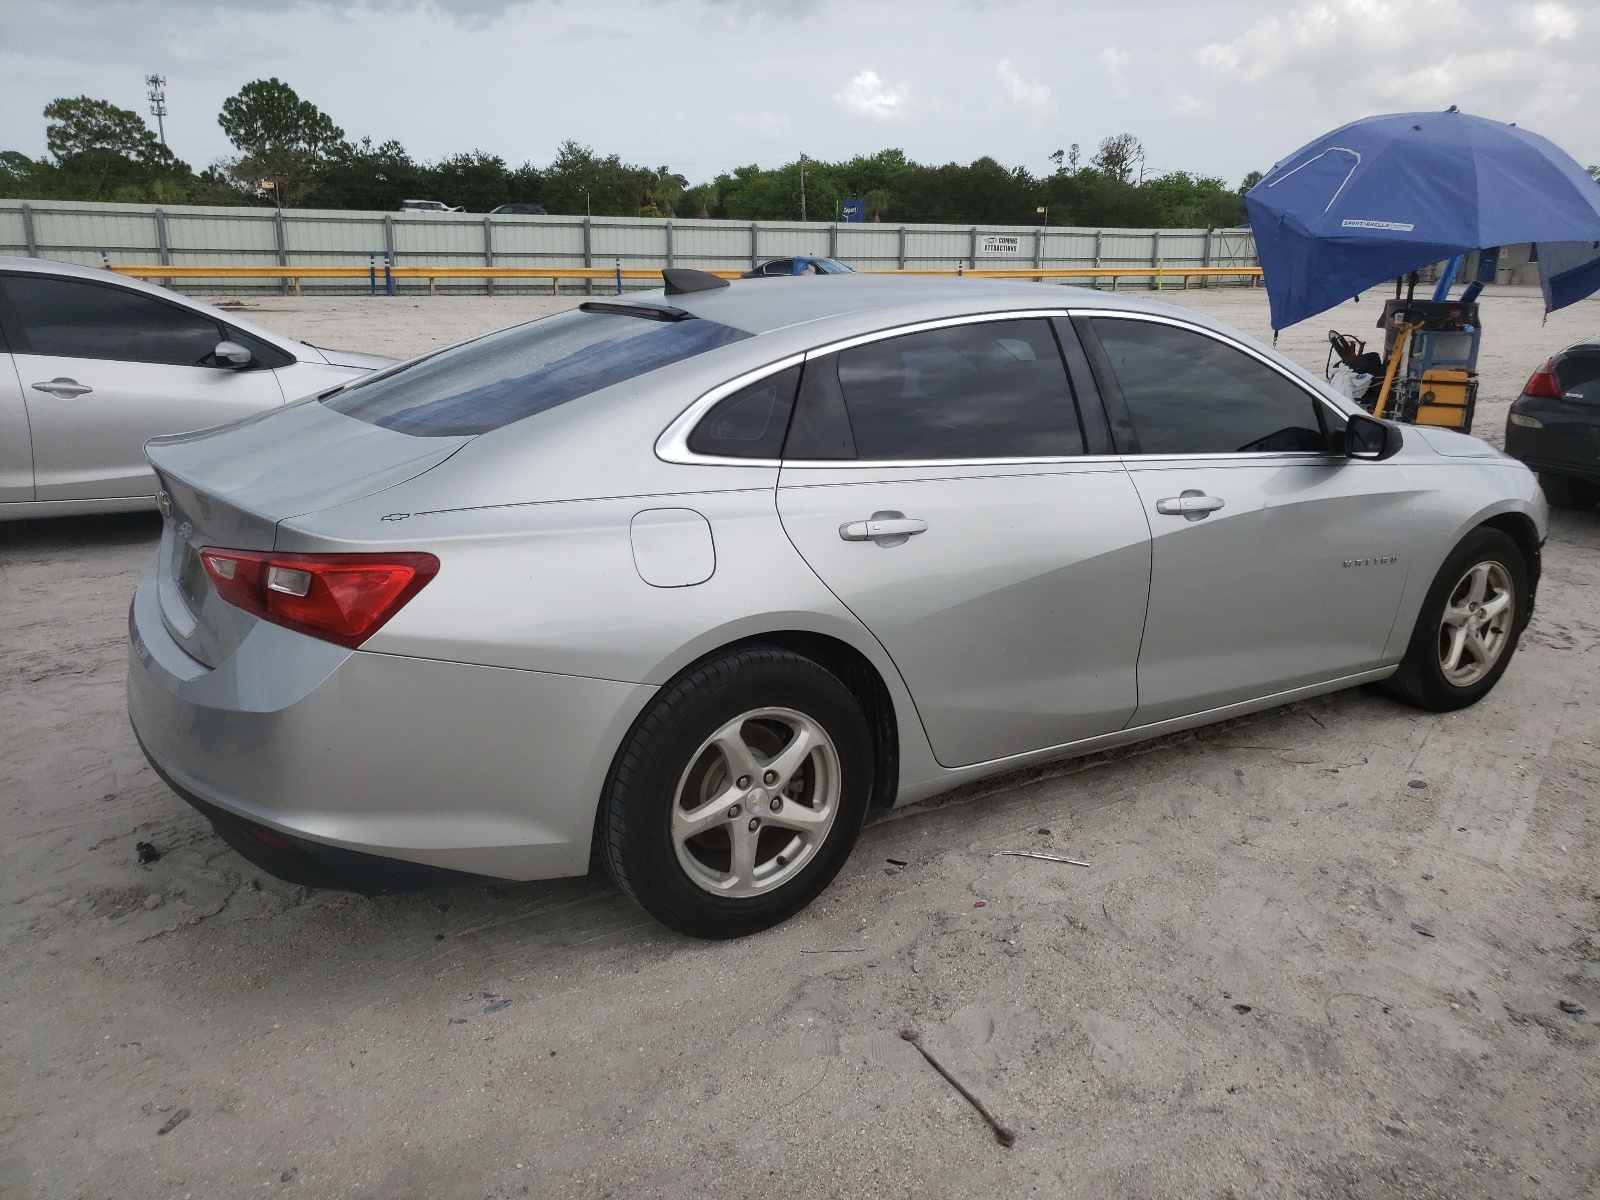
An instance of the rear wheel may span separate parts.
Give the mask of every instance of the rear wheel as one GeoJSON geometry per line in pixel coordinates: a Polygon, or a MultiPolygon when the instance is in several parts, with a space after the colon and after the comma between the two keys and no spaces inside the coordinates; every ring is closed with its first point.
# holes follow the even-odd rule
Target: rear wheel
{"type": "Polygon", "coordinates": [[[1585,480],[1549,474],[1539,474],[1539,481],[1546,498],[1552,507],[1563,509],[1591,509],[1600,503],[1600,486],[1585,480]]]}
{"type": "Polygon", "coordinates": [[[853,847],[868,805],[872,774],[871,737],[860,705],[842,682],[819,664],[786,650],[756,647],[732,652],[700,664],[668,686],[635,727],[617,760],[601,811],[601,850],[608,869],[621,889],[664,924],[695,937],[724,938],[750,934],[777,924],[810,903],[830,883],[853,847]]]}
{"type": "Polygon", "coordinates": [[[1500,530],[1481,528],[1470,533],[1444,562],[1424,602],[1407,653],[1395,675],[1380,686],[1396,698],[1431,711],[1448,711],[1472,705],[1489,692],[1507,668],[1528,615],[1529,593],[1525,561],[1515,542],[1500,530]]]}

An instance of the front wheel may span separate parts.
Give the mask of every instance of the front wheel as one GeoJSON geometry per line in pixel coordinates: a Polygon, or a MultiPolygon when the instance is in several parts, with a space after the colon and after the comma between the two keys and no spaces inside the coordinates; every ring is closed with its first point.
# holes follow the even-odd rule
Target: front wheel
{"type": "Polygon", "coordinates": [[[1507,668],[1529,614],[1529,591],[1525,561],[1514,540],[1500,530],[1481,528],[1470,533],[1444,562],[1423,604],[1405,657],[1396,673],[1380,686],[1393,697],[1430,711],[1450,711],[1474,704],[1491,690],[1507,668]]]}
{"type": "Polygon", "coordinates": [[[867,810],[872,780],[871,736],[859,702],[838,678],[812,660],[779,648],[753,647],[719,656],[693,668],[666,688],[636,725],[615,764],[600,815],[601,853],[619,887],[665,925],[696,937],[725,938],[753,933],[781,922],[810,903],[830,882],[850,853],[867,810]]]}

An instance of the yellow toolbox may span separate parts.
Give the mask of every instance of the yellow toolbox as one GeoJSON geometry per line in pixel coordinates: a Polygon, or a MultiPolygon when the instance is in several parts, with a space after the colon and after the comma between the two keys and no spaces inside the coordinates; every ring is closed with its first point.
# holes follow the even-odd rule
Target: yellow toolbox
{"type": "Polygon", "coordinates": [[[1461,369],[1434,369],[1423,373],[1417,398],[1414,420],[1415,424],[1437,426],[1460,430],[1470,429],[1471,419],[1478,383],[1475,372],[1461,369]]]}

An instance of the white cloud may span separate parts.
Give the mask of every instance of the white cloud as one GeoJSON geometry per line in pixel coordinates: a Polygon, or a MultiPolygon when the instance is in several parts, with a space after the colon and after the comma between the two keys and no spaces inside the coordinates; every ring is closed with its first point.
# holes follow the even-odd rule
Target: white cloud
{"type": "Polygon", "coordinates": [[[909,92],[905,84],[889,85],[873,70],[861,70],[834,96],[835,102],[848,111],[877,121],[890,121],[905,115],[909,92]]]}
{"type": "Polygon", "coordinates": [[[732,119],[738,124],[759,134],[774,135],[786,132],[790,126],[789,117],[765,111],[755,113],[734,115],[732,119]]]}
{"type": "Polygon", "coordinates": [[[1124,70],[1133,60],[1133,55],[1128,52],[1119,51],[1115,46],[1108,46],[1098,53],[1095,60],[1111,81],[1119,94],[1126,94],[1128,86],[1123,74],[1124,70]]]}
{"type": "Polygon", "coordinates": [[[1442,108],[1458,103],[1464,111],[1525,124],[1572,118],[1600,103],[1595,74],[1583,59],[1600,49],[1600,24],[1557,2],[1503,7],[1464,0],[1321,0],[1259,21],[1234,38],[1201,46],[1193,58],[1205,72],[1232,85],[1261,85],[1289,92],[1307,90],[1330,115],[1346,120],[1374,112],[1442,108]]]}
{"type": "Polygon", "coordinates": [[[1515,6],[1512,11],[1517,25],[1534,37],[1536,44],[1543,44],[1552,40],[1570,40],[1578,30],[1580,19],[1579,15],[1565,5],[1557,3],[1536,3],[1515,6]]]}
{"type": "MultiPolygon", "coordinates": [[[[1315,47],[1330,58],[1344,59],[1349,57],[1348,41],[1343,45],[1333,35],[1341,17],[1329,4],[1314,4],[1284,18],[1268,16],[1228,43],[1210,43],[1196,52],[1196,59],[1202,66],[1243,81],[1254,83],[1281,72],[1292,62],[1315,47]]],[[[1391,6],[1369,0],[1351,0],[1345,7],[1365,9],[1360,15],[1386,25],[1391,6]]]]}
{"type": "Polygon", "coordinates": [[[997,68],[1005,95],[1012,103],[1042,116],[1055,113],[1056,107],[1048,85],[1025,78],[1013,68],[1011,61],[1007,59],[1000,62],[997,68]]]}
{"type": "Polygon", "coordinates": [[[1201,101],[1192,95],[1185,93],[1178,96],[1176,100],[1168,107],[1168,112],[1174,115],[1184,115],[1200,111],[1204,106],[1201,101]]]}

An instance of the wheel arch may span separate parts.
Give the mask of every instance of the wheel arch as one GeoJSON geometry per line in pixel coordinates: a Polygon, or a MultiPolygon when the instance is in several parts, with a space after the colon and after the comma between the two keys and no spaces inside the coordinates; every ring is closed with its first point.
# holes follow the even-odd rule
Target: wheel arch
{"type": "MultiPolygon", "coordinates": [[[[900,785],[902,719],[897,697],[877,665],[858,648],[838,636],[802,628],[778,628],[734,638],[705,651],[679,667],[657,690],[657,696],[679,678],[707,661],[730,652],[762,645],[784,649],[815,661],[842,681],[861,705],[873,740],[874,774],[868,812],[869,820],[892,808],[900,785]]],[[[617,763],[655,700],[644,704],[613,749],[600,794],[595,797],[590,867],[597,870],[601,861],[600,841],[605,810],[604,798],[611,787],[617,763]]],[[[920,721],[912,710],[909,723],[920,733],[920,721]]]]}
{"type": "Polygon", "coordinates": [[[875,664],[857,648],[834,636],[805,630],[787,629],[752,636],[720,648],[716,653],[757,645],[777,646],[817,662],[843,682],[862,707],[873,741],[874,771],[869,816],[876,816],[892,807],[899,787],[900,721],[891,692],[875,664]]]}
{"type": "Polygon", "coordinates": [[[1492,516],[1478,524],[1475,528],[1491,528],[1506,534],[1516,543],[1523,556],[1528,581],[1529,595],[1529,604],[1521,623],[1524,628],[1531,616],[1541,573],[1541,546],[1538,530],[1531,517],[1519,511],[1505,511],[1492,516]]]}

